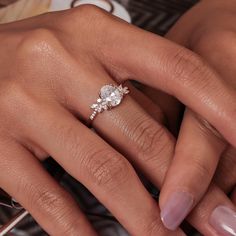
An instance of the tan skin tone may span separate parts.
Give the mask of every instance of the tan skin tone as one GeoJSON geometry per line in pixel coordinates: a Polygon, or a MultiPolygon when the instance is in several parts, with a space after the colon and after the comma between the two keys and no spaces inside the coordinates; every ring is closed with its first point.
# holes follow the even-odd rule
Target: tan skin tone
{"type": "MultiPolygon", "coordinates": [[[[143,187],[131,163],[160,189],[166,173],[174,154],[175,138],[164,126],[161,109],[142,94],[130,86],[132,92],[118,108],[99,115],[93,125],[99,135],[95,134],[82,123],[91,113],[89,106],[96,101],[99,89],[105,84],[122,83],[130,79],[135,79],[147,85],[173,95],[210,122],[229,142],[236,146],[236,126],[233,121],[235,117],[236,93],[196,54],[170,41],[146,32],[121,21],[92,6],[84,6],[68,11],[48,14],[23,21],[0,26],[1,49],[0,54],[1,73],[0,90],[0,130],[0,151],[0,186],[23,205],[50,235],[75,235],[92,236],[96,234],[69,194],[58,185],[42,168],[39,161],[50,155],[72,175],[86,186],[114,215],[131,234],[139,236],[148,235],[184,235],[180,228],[173,232],[165,228],[161,221],[159,207],[143,187]],[[208,82],[216,88],[211,90],[203,86],[208,82]],[[219,97],[216,91],[220,91],[223,96],[219,97]]],[[[212,211],[212,195],[216,206],[220,203],[233,207],[232,203],[223,192],[213,189],[202,199],[211,207],[199,206],[188,220],[203,233],[208,231],[210,236],[209,225],[202,226],[198,219],[204,220],[201,211],[206,210],[205,221],[212,211]]]]}
{"type": "MultiPolygon", "coordinates": [[[[236,207],[235,189],[236,179],[236,150],[210,125],[202,118],[187,109],[185,115],[180,132],[175,152],[174,159],[170,167],[161,192],[160,203],[162,209],[172,194],[177,191],[185,191],[189,193],[193,196],[194,200],[193,208],[199,201],[207,191],[211,191],[212,187],[217,192],[231,193],[231,199],[236,207]],[[209,190],[207,190],[212,180],[214,175],[214,180],[209,190]],[[191,139],[191,145],[188,143],[191,139]]],[[[198,54],[217,71],[221,78],[231,87],[235,89],[236,85],[235,75],[236,47],[235,41],[236,37],[235,17],[236,9],[236,1],[211,0],[202,1],[183,16],[171,30],[166,37],[190,49],[198,54]]],[[[192,224],[196,226],[201,224],[202,231],[204,235],[211,235],[211,229],[207,219],[211,216],[202,211],[203,217],[196,218],[193,213],[190,216],[190,222],[192,218],[197,221],[192,224]]],[[[214,209],[218,205],[213,201],[207,207],[214,209]]],[[[197,208],[204,204],[204,198],[203,200],[197,208]]]]}

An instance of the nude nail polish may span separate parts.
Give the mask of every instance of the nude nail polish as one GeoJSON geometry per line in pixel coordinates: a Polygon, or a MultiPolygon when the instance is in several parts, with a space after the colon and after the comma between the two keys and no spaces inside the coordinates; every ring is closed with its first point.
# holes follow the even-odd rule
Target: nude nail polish
{"type": "Polygon", "coordinates": [[[186,192],[183,192],[179,191],[181,192],[176,192],[172,194],[165,204],[163,208],[161,210],[161,218],[164,225],[167,229],[172,230],[176,230],[192,209],[194,201],[192,195],[186,192]]]}
{"type": "Polygon", "coordinates": [[[236,211],[233,210],[225,206],[218,206],[213,212],[210,218],[209,222],[212,227],[216,230],[216,232],[223,236],[236,236],[236,211]]]}

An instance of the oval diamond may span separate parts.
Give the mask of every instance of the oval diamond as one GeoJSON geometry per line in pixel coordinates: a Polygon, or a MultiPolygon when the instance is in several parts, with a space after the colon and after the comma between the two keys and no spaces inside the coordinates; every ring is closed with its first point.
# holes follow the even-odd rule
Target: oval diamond
{"type": "Polygon", "coordinates": [[[102,87],[100,93],[101,98],[111,106],[116,106],[120,104],[122,100],[123,96],[117,87],[116,87],[112,85],[106,85],[102,87]]]}

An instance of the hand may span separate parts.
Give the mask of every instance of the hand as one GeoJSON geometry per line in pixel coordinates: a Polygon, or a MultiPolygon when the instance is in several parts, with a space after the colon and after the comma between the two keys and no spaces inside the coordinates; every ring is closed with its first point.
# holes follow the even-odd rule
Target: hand
{"type": "MultiPolygon", "coordinates": [[[[178,226],[182,219],[171,224],[171,216],[168,216],[168,211],[175,211],[184,218],[199,201],[207,190],[212,179],[215,173],[214,181],[218,186],[212,184],[210,188],[218,189],[220,193],[219,186],[226,194],[231,194],[232,200],[236,206],[235,192],[236,176],[236,150],[228,145],[220,134],[205,119],[188,109],[187,108],[175,152],[175,156],[164,183],[161,194],[160,201],[164,224],[169,228],[178,226]],[[183,216],[183,210],[177,208],[182,204],[188,204],[188,209],[183,216]],[[173,197],[180,192],[183,193],[178,201],[173,203],[173,197]],[[216,172],[216,170],[219,159],[221,161],[216,172]]],[[[218,73],[221,77],[221,80],[225,82],[235,91],[236,86],[235,71],[236,55],[236,29],[235,25],[236,1],[230,1],[217,0],[215,1],[202,1],[182,17],[166,36],[168,38],[194,51],[204,58],[218,73]]],[[[201,224],[201,232],[205,235],[211,235],[215,230],[223,235],[236,235],[236,218],[235,207],[229,207],[229,209],[222,208],[222,204],[216,196],[207,206],[204,198],[200,203],[194,212],[189,217],[190,222],[194,219],[193,225],[197,227],[201,224]],[[196,222],[195,212],[202,216],[196,222]],[[204,204],[208,210],[203,210],[204,204]]],[[[211,93],[215,88],[214,82],[210,81],[204,85],[211,93]]],[[[213,107],[219,114],[224,115],[217,105],[213,107]]],[[[218,90],[218,95],[224,100],[228,95],[221,95],[221,90],[218,90]]],[[[229,106],[232,102],[225,103],[225,107],[229,106]]]]}
{"type": "MultiPolygon", "coordinates": [[[[0,186],[10,194],[26,208],[50,235],[76,235],[91,236],[96,234],[83,215],[70,195],[55,182],[44,170],[37,160],[42,160],[51,155],[72,175],[86,186],[100,201],[104,203],[128,230],[134,235],[174,235],[164,228],[161,223],[158,206],[145,189],[131,165],[120,152],[126,152],[130,159],[139,158],[138,162],[150,169],[151,161],[145,165],[144,160],[152,156],[146,150],[147,145],[152,145],[154,153],[159,153],[161,146],[169,144],[171,148],[166,148],[159,156],[171,158],[174,144],[170,134],[158,123],[153,120],[131,97],[140,93],[130,86],[132,93],[119,108],[100,114],[94,121],[93,126],[107,141],[119,148],[119,152],[93,132],[81,123],[87,121],[92,112],[90,106],[96,101],[99,90],[104,84],[113,84],[117,82],[109,74],[102,64],[109,56],[105,57],[103,49],[114,43],[115,32],[108,27],[117,27],[120,32],[130,30],[124,23],[120,23],[99,9],[89,6],[84,6],[74,10],[40,16],[29,20],[0,26],[0,37],[2,43],[0,61],[2,68],[0,86],[1,133],[0,144],[0,186]],[[110,35],[105,34],[106,30],[110,30],[110,35]],[[163,136],[159,141],[159,134],[163,136]]],[[[184,235],[179,229],[178,235],[184,235]]]]}
{"type": "MultiPolygon", "coordinates": [[[[96,235],[72,199],[42,168],[37,159],[42,160],[51,155],[68,172],[87,187],[114,215],[132,235],[184,235],[181,230],[172,233],[162,226],[157,205],[144,188],[130,163],[143,172],[156,186],[160,187],[173,154],[175,140],[167,130],[150,116],[135,102],[137,96],[131,95],[117,108],[99,115],[94,121],[93,126],[103,139],[82,124],[91,114],[89,106],[96,101],[98,91],[104,84],[121,83],[134,78],[146,84],[174,95],[213,124],[232,144],[236,144],[236,127],[233,123],[234,117],[234,105],[236,101],[236,94],[208,67],[201,68],[202,60],[193,53],[169,41],[138,29],[117,19],[94,7],[84,6],[77,9],[44,15],[30,19],[0,26],[1,48],[0,52],[1,76],[0,94],[1,128],[0,142],[1,158],[0,186],[10,194],[25,207],[50,235],[96,235]],[[202,86],[210,80],[217,89],[210,92],[202,86]],[[217,90],[226,95],[225,99],[219,98],[217,90]],[[215,105],[223,112],[224,116],[215,110],[215,105]],[[226,108],[224,104],[228,101],[233,101],[226,108]],[[196,78],[203,78],[200,82],[196,84],[196,78]]],[[[226,197],[222,195],[221,201],[230,205],[226,197]]]]}

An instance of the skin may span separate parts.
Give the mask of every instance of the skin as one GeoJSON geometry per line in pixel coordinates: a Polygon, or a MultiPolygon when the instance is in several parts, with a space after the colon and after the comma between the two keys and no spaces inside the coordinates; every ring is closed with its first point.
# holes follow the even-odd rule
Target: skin
{"type": "MultiPolygon", "coordinates": [[[[51,155],[69,173],[87,187],[114,215],[131,234],[139,236],[148,235],[185,235],[179,228],[174,233],[165,228],[160,219],[160,210],[157,203],[152,199],[141,183],[131,163],[160,189],[174,153],[175,139],[163,124],[165,120],[160,108],[144,95],[130,86],[132,91],[131,95],[127,96],[119,108],[100,114],[93,123],[97,135],[83,124],[91,114],[90,105],[96,101],[99,89],[105,84],[116,83],[123,83],[131,79],[135,79],[147,85],[176,97],[211,123],[232,144],[236,144],[236,125],[234,124],[236,97],[235,91],[224,81],[196,54],[170,41],[139,29],[113,17],[98,8],[90,6],[84,6],[72,10],[47,14],[30,19],[0,26],[1,47],[0,52],[1,75],[0,86],[0,151],[0,186],[24,206],[50,235],[75,235],[92,236],[96,234],[70,195],[49,176],[41,166],[40,161],[51,155]],[[205,83],[210,83],[215,89],[204,88],[205,83]],[[218,91],[222,94],[219,98],[218,91]]],[[[224,193],[212,188],[204,200],[208,207],[201,206],[193,215],[191,222],[203,233],[205,229],[196,219],[203,219],[199,212],[203,208],[209,215],[214,205],[221,203],[232,207],[232,203],[224,193]]]]}
{"type": "MultiPolygon", "coordinates": [[[[231,194],[231,199],[236,207],[235,195],[236,173],[236,149],[227,142],[217,130],[212,126],[201,116],[187,108],[184,117],[175,151],[174,159],[169,169],[162,189],[160,199],[160,207],[163,209],[173,193],[177,191],[186,191],[193,197],[194,201],[193,208],[205,194],[211,192],[213,187],[218,192],[223,192],[227,194],[231,194]],[[188,141],[191,140],[191,145],[188,141]]],[[[192,50],[202,57],[220,76],[222,81],[226,82],[231,88],[236,89],[235,73],[236,49],[235,45],[236,33],[235,21],[236,5],[236,1],[210,0],[201,1],[201,2],[184,15],[170,31],[166,37],[192,50]]],[[[202,200],[195,210],[199,212],[203,217],[196,218],[192,212],[189,217],[189,221],[196,220],[193,225],[198,226],[202,223],[203,235],[211,235],[212,229],[208,220],[211,215],[205,214],[204,210],[196,210],[204,204],[205,200],[202,200]]],[[[222,114],[221,110],[215,107],[216,111],[222,114]]],[[[213,203],[214,207],[218,206],[213,203]]],[[[229,105],[225,104],[226,108],[229,105]]]]}

